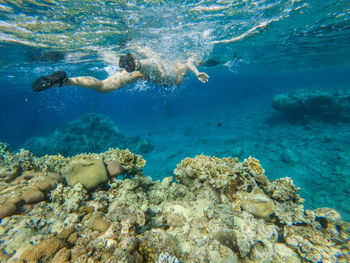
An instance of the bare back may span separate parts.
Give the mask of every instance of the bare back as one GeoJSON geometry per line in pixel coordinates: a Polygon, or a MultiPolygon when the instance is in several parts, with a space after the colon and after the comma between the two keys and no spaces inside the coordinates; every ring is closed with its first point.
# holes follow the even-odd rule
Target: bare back
{"type": "Polygon", "coordinates": [[[183,64],[177,62],[167,63],[162,60],[151,58],[147,59],[141,60],[141,69],[139,70],[145,77],[149,81],[153,83],[167,86],[170,85],[175,85],[179,84],[178,82],[179,74],[179,70],[183,64]]]}

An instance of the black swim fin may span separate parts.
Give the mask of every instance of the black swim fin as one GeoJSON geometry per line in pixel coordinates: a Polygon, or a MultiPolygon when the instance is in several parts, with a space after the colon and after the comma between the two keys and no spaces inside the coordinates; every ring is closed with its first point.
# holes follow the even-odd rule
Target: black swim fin
{"type": "Polygon", "coordinates": [[[33,82],[32,87],[33,91],[38,92],[46,90],[50,88],[54,85],[57,84],[60,86],[62,86],[64,82],[68,80],[67,74],[63,71],[58,71],[50,75],[43,76],[39,78],[33,82]]]}

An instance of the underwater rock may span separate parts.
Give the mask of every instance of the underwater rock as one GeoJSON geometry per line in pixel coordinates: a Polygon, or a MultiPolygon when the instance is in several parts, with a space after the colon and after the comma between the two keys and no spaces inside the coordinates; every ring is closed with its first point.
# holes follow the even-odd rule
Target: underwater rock
{"type": "Polygon", "coordinates": [[[70,186],[65,187],[61,184],[57,185],[56,189],[54,189],[51,193],[50,198],[53,202],[58,203],[62,205],[61,210],[63,210],[59,212],[68,213],[77,212],[82,205],[82,203],[88,199],[88,193],[81,183],[77,183],[72,187],[68,187],[70,186]]]}
{"type": "Polygon", "coordinates": [[[242,194],[242,199],[241,205],[242,209],[249,212],[257,217],[262,217],[260,218],[268,217],[274,213],[274,204],[272,200],[267,196],[264,193],[261,189],[257,189],[252,192],[253,193],[248,193],[242,194]]]}
{"type": "Polygon", "coordinates": [[[33,188],[27,188],[27,189],[22,195],[22,199],[27,203],[36,203],[44,200],[45,198],[45,197],[44,193],[37,189],[33,188]]]}
{"type": "Polygon", "coordinates": [[[15,204],[11,202],[6,202],[6,203],[0,206],[0,219],[4,218],[13,214],[16,212],[17,208],[15,204]]]}
{"type": "Polygon", "coordinates": [[[56,188],[57,184],[60,182],[62,182],[62,178],[58,175],[52,173],[48,175],[46,180],[42,181],[36,181],[32,186],[38,189],[44,193],[47,193],[52,190],[56,188]]]}
{"type": "Polygon", "coordinates": [[[236,243],[238,247],[240,254],[242,258],[249,254],[251,250],[258,242],[262,242],[267,244],[276,242],[278,237],[278,228],[275,226],[266,224],[262,221],[255,219],[250,213],[243,212],[242,214],[235,216],[234,224],[235,228],[234,230],[236,238],[236,243]]]}
{"type": "Polygon", "coordinates": [[[182,213],[172,213],[168,215],[166,220],[169,225],[169,226],[174,227],[181,227],[185,225],[186,223],[186,219],[182,213]]]}
{"type": "Polygon", "coordinates": [[[304,121],[311,120],[318,120],[330,122],[350,121],[350,95],[349,91],[331,91],[309,90],[299,90],[284,94],[276,95],[272,101],[272,106],[275,110],[283,112],[289,117],[294,120],[304,121]]]}
{"type": "Polygon", "coordinates": [[[284,150],[281,154],[281,160],[290,165],[293,165],[297,163],[298,161],[298,159],[292,150],[288,149],[284,150]]]}
{"type": "Polygon", "coordinates": [[[336,210],[325,207],[321,208],[316,208],[314,211],[315,215],[317,218],[316,220],[320,222],[326,229],[328,225],[335,224],[340,221],[341,221],[341,217],[339,213],[336,210]]]}
{"type": "Polygon", "coordinates": [[[27,140],[24,147],[38,156],[62,154],[64,156],[73,156],[77,154],[85,152],[98,153],[108,150],[110,148],[118,148],[123,149],[127,148],[135,152],[143,154],[152,151],[153,147],[149,141],[136,137],[130,138],[123,136],[113,120],[101,114],[88,114],[75,121],[69,122],[62,127],[57,129],[52,135],[46,138],[42,137],[34,137],[27,140]]]}
{"type": "Polygon", "coordinates": [[[341,255],[341,251],[332,244],[331,240],[326,237],[322,232],[315,229],[310,228],[302,226],[286,226],[284,229],[285,236],[284,237],[286,241],[287,245],[296,250],[301,257],[309,261],[314,262],[337,262],[337,255],[341,255]]]}
{"type": "Polygon", "coordinates": [[[24,207],[24,211],[28,210],[32,206],[29,204],[40,202],[46,199],[48,191],[56,187],[58,181],[62,181],[59,175],[51,173],[45,174],[39,172],[31,171],[33,172],[25,171],[23,173],[19,173],[16,177],[11,178],[5,185],[0,185],[0,206],[1,216],[8,216],[14,214],[17,209],[21,211],[24,207]],[[16,210],[14,208],[15,205],[16,210]]]}
{"type": "Polygon", "coordinates": [[[276,262],[295,263],[301,263],[302,261],[298,254],[290,248],[284,244],[282,243],[274,243],[273,246],[273,250],[274,252],[272,262],[276,262]]]}
{"type": "MultiPolygon", "coordinates": [[[[38,158],[26,152],[26,163],[19,174],[8,183],[0,180],[0,205],[12,203],[11,215],[0,219],[0,258],[9,263],[26,262],[133,262],[137,263],[172,262],[273,262],[349,262],[350,224],[342,220],[338,212],[329,208],[320,208],[313,210],[305,210],[302,204],[303,200],[298,193],[299,188],[295,186],[290,178],[283,178],[272,181],[268,180],[258,160],[250,157],[241,162],[234,158],[219,158],[202,155],[184,159],[174,170],[177,182],[168,177],[160,181],[153,181],[149,176],[143,176],[142,168],[145,162],[141,157],[130,152],[113,149],[100,154],[84,154],[69,158],[49,156],[38,158]],[[108,174],[104,166],[113,160],[119,162],[126,175],[126,179],[120,180],[115,177],[103,182],[107,187],[86,190],[81,182],[72,186],[63,184],[62,177],[76,164],[94,162],[108,174]],[[32,205],[26,212],[18,208],[23,202],[22,194],[30,188],[45,194],[45,201],[32,205]],[[53,162],[47,164],[45,172],[38,172],[38,167],[43,167],[44,160],[53,162]],[[54,170],[53,163],[60,165],[56,169],[57,175],[47,171],[54,170]]],[[[9,168],[12,164],[21,165],[18,154],[5,151],[0,163],[0,167],[9,168]]]]}
{"type": "Polygon", "coordinates": [[[180,263],[180,262],[176,257],[171,255],[167,253],[161,253],[158,257],[156,261],[154,262],[157,263],[180,263]]]}
{"type": "Polygon", "coordinates": [[[164,230],[160,229],[152,229],[139,236],[140,240],[140,246],[139,251],[141,255],[145,258],[146,262],[155,262],[160,254],[165,253],[172,255],[176,255],[177,246],[176,245],[176,239],[170,235],[164,230]]]}
{"type": "Polygon", "coordinates": [[[299,196],[298,192],[300,188],[295,186],[292,179],[288,177],[284,177],[286,178],[282,178],[274,180],[270,183],[268,187],[264,188],[264,190],[268,192],[271,196],[272,198],[281,202],[292,201],[295,203],[302,203],[303,199],[299,196]]]}
{"type": "Polygon", "coordinates": [[[123,202],[117,201],[110,204],[109,209],[107,216],[110,220],[115,221],[128,221],[133,223],[134,225],[141,226],[145,225],[146,221],[146,216],[144,212],[139,207],[129,203],[130,202],[123,202]]]}
{"type": "Polygon", "coordinates": [[[122,166],[118,161],[112,160],[107,164],[107,169],[110,176],[111,177],[116,177],[123,174],[124,172],[124,170],[122,166]]]}
{"type": "Polygon", "coordinates": [[[102,160],[83,160],[85,161],[74,162],[68,167],[65,175],[68,185],[73,186],[78,183],[80,183],[89,190],[93,189],[99,185],[108,181],[108,177],[106,169],[102,160]]]}
{"type": "Polygon", "coordinates": [[[279,221],[283,224],[289,225],[310,223],[310,221],[308,217],[304,215],[304,206],[301,204],[296,204],[292,202],[287,202],[283,203],[275,202],[275,214],[279,221]]]}

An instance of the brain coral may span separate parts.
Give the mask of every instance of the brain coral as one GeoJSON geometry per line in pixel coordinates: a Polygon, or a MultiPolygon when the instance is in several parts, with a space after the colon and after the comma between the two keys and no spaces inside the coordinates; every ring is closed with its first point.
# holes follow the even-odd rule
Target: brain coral
{"type": "Polygon", "coordinates": [[[58,251],[62,248],[68,245],[66,240],[75,230],[73,226],[64,230],[56,236],[46,239],[42,241],[38,244],[29,246],[21,255],[18,262],[48,262],[56,253],[58,251]]]}
{"type": "Polygon", "coordinates": [[[96,187],[100,184],[108,181],[108,177],[106,169],[102,160],[82,160],[77,162],[73,162],[67,169],[66,174],[66,178],[68,185],[73,186],[77,183],[80,183],[85,186],[88,190],[92,189],[96,187]]]}

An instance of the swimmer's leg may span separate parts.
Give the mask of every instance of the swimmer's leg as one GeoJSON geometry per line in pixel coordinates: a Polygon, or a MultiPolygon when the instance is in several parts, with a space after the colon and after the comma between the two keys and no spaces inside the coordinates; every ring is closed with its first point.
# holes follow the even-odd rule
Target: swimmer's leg
{"type": "Polygon", "coordinates": [[[131,73],[127,73],[127,72],[123,70],[116,73],[111,76],[105,80],[101,81],[93,77],[87,76],[68,78],[65,79],[64,82],[49,82],[50,85],[46,85],[45,88],[39,89],[34,89],[34,86],[38,86],[39,79],[43,79],[48,76],[44,76],[36,80],[33,84],[33,90],[37,91],[41,91],[52,87],[63,86],[75,86],[92,89],[97,91],[101,93],[107,93],[121,88],[134,82],[138,79],[144,77],[140,72],[136,71],[131,73]]]}
{"type": "Polygon", "coordinates": [[[70,78],[65,82],[63,86],[75,86],[92,89],[97,91],[100,92],[102,91],[103,83],[103,82],[93,77],[87,76],[84,76],[80,77],[76,77],[70,78]]]}
{"type": "Polygon", "coordinates": [[[89,76],[71,78],[63,85],[65,86],[72,85],[96,90],[100,93],[108,93],[117,90],[135,82],[136,80],[144,77],[144,75],[137,71],[129,73],[123,70],[112,75],[105,80],[101,81],[93,77],[87,77],[89,76]]]}

